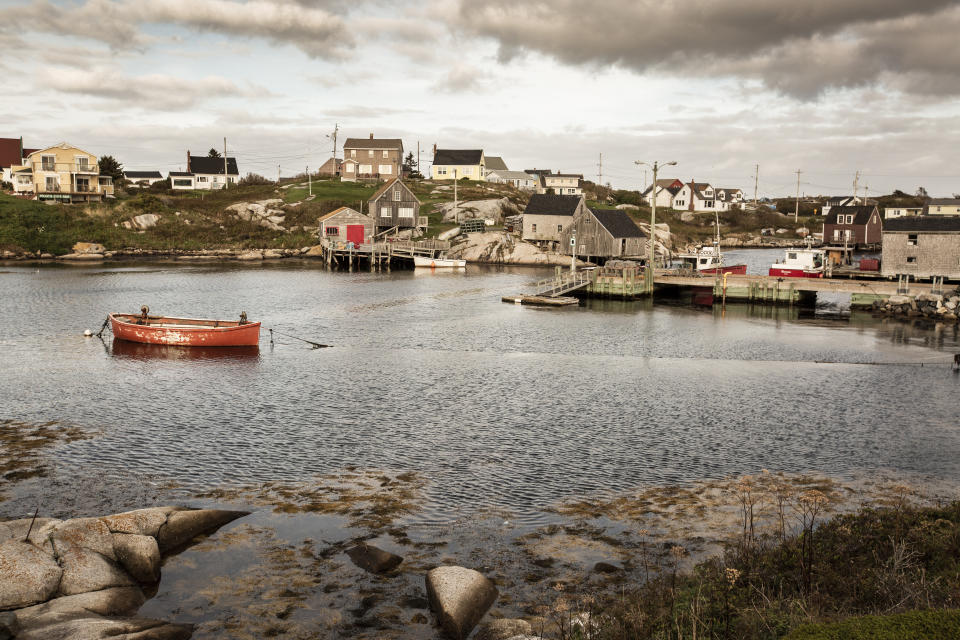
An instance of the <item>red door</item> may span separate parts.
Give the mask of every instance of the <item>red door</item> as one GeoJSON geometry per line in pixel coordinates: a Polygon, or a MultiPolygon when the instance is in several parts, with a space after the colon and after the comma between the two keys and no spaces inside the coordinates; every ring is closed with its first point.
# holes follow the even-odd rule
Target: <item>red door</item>
{"type": "Polygon", "coordinates": [[[347,242],[353,242],[355,245],[364,244],[364,225],[347,225],[347,242]]]}

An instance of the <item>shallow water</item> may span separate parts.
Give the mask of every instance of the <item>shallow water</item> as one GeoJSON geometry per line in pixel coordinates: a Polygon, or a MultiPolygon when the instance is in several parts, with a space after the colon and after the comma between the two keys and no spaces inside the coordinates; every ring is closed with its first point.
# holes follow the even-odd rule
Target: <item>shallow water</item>
{"type": "MultiPolygon", "coordinates": [[[[662,302],[594,300],[578,308],[542,310],[499,302],[545,274],[542,270],[470,267],[465,273],[329,273],[313,263],[284,262],[273,265],[112,264],[97,266],[6,266],[0,277],[0,362],[0,417],[28,422],[55,420],[96,431],[97,437],[63,445],[54,452],[58,466],[91,478],[88,501],[78,486],[70,509],[133,508],[148,492],[136,478],[177,485],[186,493],[216,486],[279,480],[301,480],[348,466],[422,472],[428,480],[422,524],[447,523],[482,506],[508,509],[519,523],[545,523],[544,508],[566,497],[651,484],[689,482],[770,468],[790,472],[813,470],[841,476],[881,470],[949,479],[960,473],[960,442],[955,399],[959,381],[946,364],[959,343],[955,328],[925,329],[857,314],[731,305],[724,311],[692,306],[681,300],[662,302]],[[242,310],[277,331],[333,345],[332,349],[312,350],[306,343],[263,333],[259,351],[225,353],[132,345],[81,337],[84,328],[96,331],[108,311],[135,311],[144,303],[161,314],[233,318],[242,310]],[[101,505],[104,492],[116,504],[101,505]]],[[[0,515],[22,515],[32,503],[30,494],[0,505],[0,515]]],[[[58,497],[43,495],[51,510],[58,497]]]]}

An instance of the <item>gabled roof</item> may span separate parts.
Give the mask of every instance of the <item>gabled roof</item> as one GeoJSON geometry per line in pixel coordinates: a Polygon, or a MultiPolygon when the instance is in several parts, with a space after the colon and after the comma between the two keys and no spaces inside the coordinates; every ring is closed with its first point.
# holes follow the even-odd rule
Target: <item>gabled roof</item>
{"type": "Polygon", "coordinates": [[[625,211],[614,209],[590,209],[597,220],[614,238],[622,238],[647,237],[634,222],[625,211]]]}
{"type": "Polygon", "coordinates": [[[854,215],[854,220],[853,224],[862,225],[866,225],[869,221],[871,216],[876,209],[876,206],[870,205],[868,206],[832,206],[825,220],[824,224],[837,225],[837,215],[854,215]]]}
{"type": "Polygon", "coordinates": [[[318,223],[325,221],[339,214],[347,212],[361,216],[366,217],[370,217],[364,214],[353,209],[349,207],[342,206],[318,218],[318,223]]]}
{"type": "MultiPolygon", "coordinates": [[[[662,189],[666,189],[675,195],[682,187],[683,183],[676,178],[666,178],[656,180],[656,186],[662,189]]],[[[654,185],[649,185],[641,195],[645,195],[649,194],[653,186],[654,185]]]]}
{"type": "MultiPolygon", "coordinates": [[[[224,160],[222,157],[190,156],[190,168],[193,173],[198,174],[203,174],[224,175],[224,160]]],[[[227,157],[227,163],[228,175],[239,175],[236,159],[232,157],[227,157]]]]}
{"type": "Polygon", "coordinates": [[[960,216],[929,215],[931,216],[910,216],[891,219],[885,222],[883,232],[960,232],[960,216]]]}
{"type": "Polygon", "coordinates": [[[485,156],[485,166],[487,171],[507,171],[508,167],[501,157],[497,156],[485,156]]]}
{"type": "Polygon", "coordinates": [[[56,145],[41,149],[33,150],[29,150],[31,153],[27,153],[28,150],[24,149],[24,157],[28,157],[37,153],[48,151],[53,149],[68,150],[72,149],[93,157],[96,158],[96,155],[79,148],[64,141],[56,145]]]}
{"type": "Polygon", "coordinates": [[[955,206],[960,205],[960,198],[937,198],[929,200],[928,205],[940,205],[955,206]]]}
{"type": "Polygon", "coordinates": [[[393,150],[403,150],[402,139],[354,138],[348,138],[344,143],[343,149],[365,149],[380,150],[384,149],[393,150]]]}
{"type": "Polygon", "coordinates": [[[162,174],[158,171],[124,171],[123,174],[125,178],[134,180],[151,179],[162,179],[162,174]]]}
{"type": "Polygon", "coordinates": [[[830,206],[844,206],[855,198],[852,196],[835,196],[828,199],[826,204],[830,206]]]}
{"type": "Polygon", "coordinates": [[[178,172],[171,171],[167,173],[169,177],[192,177],[195,175],[191,172],[178,172]]]}
{"type": "Polygon", "coordinates": [[[438,165],[479,165],[483,156],[483,151],[479,149],[473,150],[437,149],[433,160],[433,164],[438,165]]]}
{"type": "Polygon", "coordinates": [[[583,196],[571,195],[537,194],[531,196],[523,215],[574,215],[579,205],[583,200],[583,196]]]}
{"type": "Polygon", "coordinates": [[[389,190],[394,184],[399,183],[413,198],[419,202],[419,199],[414,195],[412,191],[399,177],[392,178],[394,179],[389,180],[369,198],[369,202],[374,202],[389,190]]]}
{"type": "Polygon", "coordinates": [[[486,176],[495,175],[500,178],[507,179],[536,180],[538,176],[533,176],[527,173],[520,171],[498,170],[493,171],[488,171],[486,176]]]}
{"type": "MultiPolygon", "coordinates": [[[[709,183],[694,183],[692,182],[688,184],[693,188],[694,195],[702,199],[709,199],[713,197],[704,196],[703,191],[708,188],[712,188],[709,183]]],[[[714,194],[717,192],[714,188],[714,194]]]]}

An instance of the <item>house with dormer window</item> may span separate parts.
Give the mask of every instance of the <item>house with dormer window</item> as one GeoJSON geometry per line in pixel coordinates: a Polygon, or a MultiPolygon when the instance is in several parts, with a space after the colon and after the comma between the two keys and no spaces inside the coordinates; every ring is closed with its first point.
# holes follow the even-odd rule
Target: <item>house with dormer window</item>
{"type": "Polygon", "coordinates": [[[377,139],[372,132],[367,139],[361,138],[348,138],[345,142],[343,148],[344,157],[341,163],[340,171],[341,181],[374,180],[389,180],[396,177],[400,177],[403,158],[403,145],[401,139],[377,139]]]}
{"type": "Polygon", "coordinates": [[[406,184],[399,178],[394,178],[383,185],[368,201],[368,213],[374,222],[376,234],[393,229],[397,231],[422,228],[426,228],[426,217],[419,217],[420,201],[406,184]]]}

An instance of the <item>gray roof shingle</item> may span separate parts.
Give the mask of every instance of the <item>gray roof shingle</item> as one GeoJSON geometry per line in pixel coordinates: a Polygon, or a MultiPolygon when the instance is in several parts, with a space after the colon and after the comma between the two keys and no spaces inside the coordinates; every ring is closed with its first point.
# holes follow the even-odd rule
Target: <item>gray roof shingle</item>
{"type": "Polygon", "coordinates": [[[375,150],[388,149],[403,150],[402,139],[354,138],[348,138],[344,143],[343,147],[345,150],[354,149],[371,149],[375,150]]]}
{"type": "Polygon", "coordinates": [[[864,225],[868,223],[872,214],[876,210],[876,206],[832,206],[825,220],[825,224],[837,225],[837,215],[854,215],[854,220],[853,224],[864,225]]]}
{"type": "Polygon", "coordinates": [[[907,216],[886,220],[883,232],[951,232],[956,233],[960,232],[960,216],[951,216],[934,215],[930,216],[907,216]]]}
{"type": "Polygon", "coordinates": [[[630,238],[639,237],[646,238],[647,234],[643,233],[625,211],[613,209],[591,209],[591,211],[601,225],[615,238],[630,238]]]}
{"type": "MultiPolygon", "coordinates": [[[[203,174],[224,175],[224,159],[220,157],[190,156],[190,168],[193,173],[198,174],[203,174]]],[[[232,157],[227,157],[227,167],[229,175],[239,175],[236,159],[232,157]]]]}
{"type": "Polygon", "coordinates": [[[442,149],[437,149],[433,160],[433,164],[438,165],[478,165],[483,155],[483,150],[472,150],[442,149]]]}
{"type": "Polygon", "coordinates": [[[570,195],[534,194],[530,199],[524,212],[524,215],[565,215],[573,216],[583,198],[582,196],[570,195]]]}

